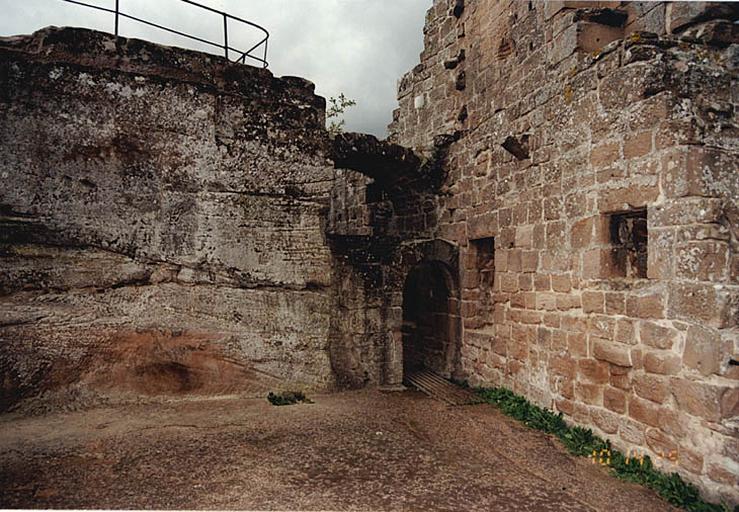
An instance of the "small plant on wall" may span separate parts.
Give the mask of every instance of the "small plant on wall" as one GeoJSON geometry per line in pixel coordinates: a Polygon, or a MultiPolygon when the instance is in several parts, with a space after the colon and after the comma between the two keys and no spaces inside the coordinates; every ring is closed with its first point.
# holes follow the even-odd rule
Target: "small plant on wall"
{"type": "Polygon", "coordinates": [[[338,97],[329,97],[329,104],[326,110],[326,127],[331,137],[334,137],[343,132],[345,121],[342,117],[347,108],[357,105],[355,101],[346,97],[343,93],[340,93],[338,97]]]}

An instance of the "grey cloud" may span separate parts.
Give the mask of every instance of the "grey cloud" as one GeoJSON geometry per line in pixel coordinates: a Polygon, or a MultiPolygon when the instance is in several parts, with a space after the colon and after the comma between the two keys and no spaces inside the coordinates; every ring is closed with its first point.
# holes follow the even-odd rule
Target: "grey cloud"
{"type": "MultiPolygon", "coordinates": [[[[258,23],[270,31],[268,59],[274,74],[303,76],[315,83],[317,93],[325,97],[336,96],[342,92],[358,102],[345,115],[348,130],[367,132],[383,137],[396,104],[396,84],[399,77],[418,63],[418,55],[422,48],[422,28],[426,10],[431,6],[432,0],[204,0],[199,2],[258,23]]],[[[112,15],[76,6],[57,0],[0,0],[0,35],[26,34],[48,25],[79,26],[113,31],[112,15]]],[[[222,22],[217,15],[205,13],[176,0],[120,0],[122,10],[152,21],[219,42],[222,36],[222,22]]],[[[218,53],[218,50],[150,28],[123,21],[121,25],[121,35],[143,38],[163,43],[218,53]]],[[[232,46],[245,49],[256,41],[259,35],[232,22],[228,39],[232,46]]],[[[113,7],[114,0],[84,0],[105,7],[113,7]]]]}

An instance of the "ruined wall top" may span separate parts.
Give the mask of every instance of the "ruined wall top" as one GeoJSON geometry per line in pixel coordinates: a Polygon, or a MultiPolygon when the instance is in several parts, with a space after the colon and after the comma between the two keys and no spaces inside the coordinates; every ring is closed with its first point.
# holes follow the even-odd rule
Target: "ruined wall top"
{"type": "Polygon", "coordinates": [[[210,85],[229,93],[249,95],[274,95],[282,92],[290,96],[292,101],[301,100],[320,109],[325,109],[325,100],[314,94],[315,88],[314,84],[302,78],[289,76],[277,78],[267,69],[232,62],[223,57],[180,48],[167,46],[134,38],[117,37],[113,34],[81,28],[51,26],[40,30],[30,35],[0,37],[0,50],[25,53],[38,62],[63,62],[103,70],[107,69],[210,85]]]}
{"type": "MultiPolygon", "coordinates": [[[[411,147],[428,148],[434,135],[453,133],[472,129],[483,121],[480,115],[492,116],[524,99],[531,103],[548,97],[554,79],[575,69],[593,65],[601,55],[609,52],[621,40],[639,44],[639,39],[660,37],[668,44],[696,44],[727,48],[736,40],[738,29],[734,22],[739,16],[739,5],[725,2],[676,2],[564,1],[436,0],[427,13],[424,31],[424,48],[420,55],[420,63],[400,79],[398,86],[399,109],[395,110],[389,130],[391,140],[411,147]],[[535,91],[541,98],[533,98],[535,91]]],[[[520,108],[531,108],[526,103],[520,108]]]]}

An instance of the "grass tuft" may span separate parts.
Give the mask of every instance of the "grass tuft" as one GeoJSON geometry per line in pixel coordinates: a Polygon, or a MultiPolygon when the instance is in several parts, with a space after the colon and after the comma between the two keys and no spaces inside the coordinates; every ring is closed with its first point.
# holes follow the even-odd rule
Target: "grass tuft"
{"type": "Polygon", "coordinates": [[[314,403],[310,399],[306,397],[304,393],[300,391],[284,391],[286,392],[277,393],[269,392],[267,399],[272,405],[279,406],[296,404],[300,402],[307,403],[314,403]]]}

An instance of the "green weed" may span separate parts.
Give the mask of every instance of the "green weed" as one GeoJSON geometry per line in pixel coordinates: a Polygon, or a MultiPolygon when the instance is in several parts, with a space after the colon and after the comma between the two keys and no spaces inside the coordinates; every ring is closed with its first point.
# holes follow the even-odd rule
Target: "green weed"
{"type": "MultiPolygon", "coordinates": [[[[561,414],[536,406],[523,397],[505,388],[480,388],[476,390],[478,394],[483,400],[496,406],[505,414],[518,420],[530,427],[554,435],[560,440],[570,453],[580,456],[589,456],[607,466],[616,477],[643,485],[654,490],[668,502],[691,512],[726,512],[730,510],[727,506],[709,503],[701,499],[698,489],[693,485],[684,481],[677,473],[664,473],[655,467],[649,456],[629,457],[611,447],[610,442],[599,437],[589,429],[567,425],[561,414]]],[[[735,507],[733,512],[739,512],[739,507],[735,507]]]]}
{"type": "Polygon", "coordinates": [[[295,404],[300,402],[307,403],[313,403],[312,400],[308,399],[302,391],[286,391],[285,392],[277,393],[269,392],[267,399],[273,405],[278,406],[295,404]]]}

